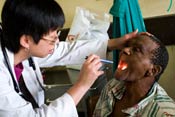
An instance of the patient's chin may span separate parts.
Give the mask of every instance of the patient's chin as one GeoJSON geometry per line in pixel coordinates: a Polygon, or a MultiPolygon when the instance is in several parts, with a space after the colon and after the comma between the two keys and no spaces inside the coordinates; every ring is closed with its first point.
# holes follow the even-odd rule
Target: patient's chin
{"type": "Polygon", "coordinates": [[[118,80],[122,80],[122,81],[126,79],[127,77],[127,73],[124,69],[124,71],[119,69],[117,69],[115,73],[115,78],[118,80]]]}

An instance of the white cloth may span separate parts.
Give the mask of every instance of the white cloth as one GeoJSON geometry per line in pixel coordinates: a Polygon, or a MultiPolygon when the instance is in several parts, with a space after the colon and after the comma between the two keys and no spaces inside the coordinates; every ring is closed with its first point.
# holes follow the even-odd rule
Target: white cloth
{"type": "MultiPolygon", "coordinates": [[[[91,42],[95,40],[106,41],[109,39],[108,33],[107,32],[109,28],[110,22],[110,15],[106,13],[104,13],[100,14],[89,10],[82,7],[76,7],[75,15],[74,16],[73,21],[70,28],[66,41],[70,42],[79,41],[87,40],[91,40],[91,42]],[[73,40],[68,38],[71,35],[75,35],[75,38],[73,40]]],[[[81,69],[82,64],[77,64],[79,65],[66,65],[67,69],[68,68],[79,70],[81,69]]],[[[102,46],[101,45],[101,44],[97,46],[97,48],[102,46]]],[[[94,49],[92,44],[92,48],[90,49],[94,49]]],[[[89,55],[87,54],[83,59],[87,56],[89,55]]],[[[100,56],[103,58],[104,58],[104,56],[100,56]]],[[[96,54],[98,54],[99,50],[96,54]]],[[[85,50],[84,50],[85,52],[87,51],[85,50]]],[[[101,50],[102,52],[104,51],[102,50],[101,50]]],[[[102,49],[104,48],[99,48],[102,49]]],[[[80,43],[82,43],[81,41],[80,43]]],[[[81,55],[80,57],[82,57],[81,55]]]]}
{"type": "MultiPolygon", "coordinates": [[[[94,12],[89,10],[82,7],[76,7],[76,9],[72,24],[71,25],[68,35],[74,35],[78,36],[73,40],[86,40],[84,39],[91,40],[98,40],[96,39],[104,40],[108,40],[109,38],[107,31],[108,31],[110,24],[110,15],[108,13],[98,14],[94,12]]],[[[67,36],[66,42],[67,41],[70,41],[67,36]]]]}
{"type": "MultiPolygon", "coordinates": [[[[48,106],[44,104],[44,93],[39,84],[36,78],[35,73],[31,67],[29,67],[29,64],[27,60],[23,62],[24,69],[22,74],[27,87],[30,92],[31,93],[38,104],[40,108],[34,109],[32,107],[31,103],[26,101],[22,97],[18,95],[14,89],[13,82],[10,74],[4,61],[4,57],[3,56],[1,48],[0,51],[0,104],[0,117],[33,117],[37,116],[48,117],[76,117],[78,116],[77,112],[76,107],[72,98],[69,94],[66,93],[62,96],[58,98],[54,101],[48,106]]],[[[54,54],[50,55],[47,57],[42,59],[34,58],[34,60],[36,68],[36,74],[39,78],[40,82],[43,84],[42,76],[40,71],[39,64],[43,67],[48,67],[57,65],[61,65],[77,63],[82,63],[84,59],[83,58],[91,53],[102,54],[101,56],[105,56],[106,52],[107,41],[103,41],[97,40],[92,42],[88,42],[86,41],[88,40],[84,41],[75,42],[71,44],[63,42],[62,42],[57,46],[55,51],[54,54]]],[[[16,78],[14,70],[14,54],[13,54],[7,50],[7,52],[14,77],[16,78]]]]}

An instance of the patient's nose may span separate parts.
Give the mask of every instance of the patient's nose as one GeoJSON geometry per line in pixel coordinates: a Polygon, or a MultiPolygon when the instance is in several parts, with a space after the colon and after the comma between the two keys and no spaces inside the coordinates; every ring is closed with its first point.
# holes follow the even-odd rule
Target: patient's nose
{"type": "Polygon", "coordinates": [[[124,48],[122,51],[124,54],[130,55],[131,53],[131,48],[129,47],[124,48]]]}

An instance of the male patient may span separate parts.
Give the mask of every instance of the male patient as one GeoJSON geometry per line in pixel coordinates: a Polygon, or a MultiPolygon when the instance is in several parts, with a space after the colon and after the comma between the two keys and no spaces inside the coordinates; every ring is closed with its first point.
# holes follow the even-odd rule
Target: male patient
{"type": "Polygon", "coordinates": [[[175,116],[175,102],[169,97],[165,91],[157,82],[167,65],[168,61],[168,53],[165,47],[155,36],[145,34],[141,34],[136,37],[128,42],[123,50],[121,50],[119,63],[114,76],[115,78],[108,82],[108,83],[103,90],[97,103],[93,116],[96,117],[122,117],[126,116],[143,117],[154,117],[171,116],[175,116]]]}

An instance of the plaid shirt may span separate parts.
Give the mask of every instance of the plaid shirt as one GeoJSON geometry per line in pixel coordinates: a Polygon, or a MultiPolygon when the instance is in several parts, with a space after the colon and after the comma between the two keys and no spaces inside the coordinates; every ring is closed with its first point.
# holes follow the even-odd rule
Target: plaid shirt
{"type": "MultiPolygon", "coordinates": [[[[172,98],[170,98],[162,87],[157,83],[156,82],[148,94],[147,97],[143,99],[138,103],[129,108],[122,110],[122,112],[128,114],[129,117],[175,117],[175,103],[172,98]]],[[[115,100],[120,100],[122,97],[125,90],[124,83],[118,81],[114,79],[110,80],[103,90],[99,99],[97,103],[96,107],[94,111],[93,117],[106,117],[110,116],[113,111],[114,106],[115,104],[115,100]]]]}

